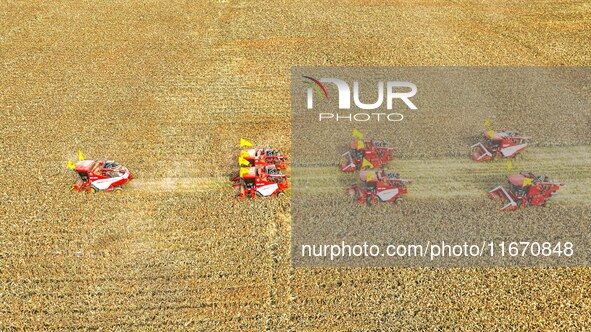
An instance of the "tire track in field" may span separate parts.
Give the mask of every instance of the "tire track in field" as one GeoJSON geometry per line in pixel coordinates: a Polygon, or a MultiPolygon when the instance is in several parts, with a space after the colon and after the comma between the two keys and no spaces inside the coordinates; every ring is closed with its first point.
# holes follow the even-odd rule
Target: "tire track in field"
{"type": "MultiPolygon", "coordinates": [[[[591,167],[591,146],[571,146],[567,147],[532,147],[527,150],[523,157],[513,160],[513,167],[510,171],[507,166],[507,161],[499,161],[484,163],[473,162],[468,156],[463,158],[415,159],[406,160],[402,159],[396,159],[389,163],[389,170],[400,172],[403,178],[412,180],[409,189],[408,199],[455,199],[475,197],[480,197],[495,186],[500,185],[505,185],[507,175],[530,171],[539,174],[547,175],[551,178],[564,184],[558,193],[561,201],[568,202],[587,203],[591,198],[591,178],[588,172],[591,167]]],[[[357,181],[357,174],[343,174],[339,172],[336,165],[317,167],[297,168],[294,175],[307,190],[334,192],[342,191],[348,185],[357,181]]]]}
{"type": "MultiPolygon", "coordinates": [[[[455,199],[481,196],[496,185],[506,184],[506,176],[524,171],[547,175],[551,178],[564,184],[558,193],[562,201],[586,202],[591,199],[591,178],[588,172],[591,167],[591,146],[569,146],[567,147],[530,147],[523,156],[513,161],[513,170],[508,170],[506,161],[497,161],[485,163],[478,163],[471,160],[468,155],[464,158],[412,159],[396,159],[389,163],[388,169],[401,173],[402,177],[411,180],[408,199],[455,199]]],[[[130,184],[130,189],[154,192],[190,192],[227,191],[233,193],[228,177],[219,176],[217,177],[169,177],[158,179],[135,179],[130,184]]],[[[296,175],[301,183],[314,191],[333,192],[341,191],[349,184],[357,181],[357,173],[344,174],[339,172],[336,164],[332,165],[296,168],[296,175]]]]}

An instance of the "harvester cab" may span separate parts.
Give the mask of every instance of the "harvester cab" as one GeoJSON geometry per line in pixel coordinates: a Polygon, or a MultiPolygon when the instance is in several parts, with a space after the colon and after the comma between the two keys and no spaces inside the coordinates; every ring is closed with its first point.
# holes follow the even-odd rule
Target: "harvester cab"
{"type": "Polygon", "coordinates": [[[284,190],[289,187],[288,178],[288,174],[283,174],[280,167],[274,164],[268,164],[252,167],[245,167],[241,168],[239,177],[232,179],[234,181],[233,188],[239,188],[238,197],[243,198],[253,198],[256,196],[261,196],[265,197],[270,196],[280,196],[284,195],[284,190]]]}
{"type": "Polygon", "coordinates": [[[484,140],[471,146],[472,152],[472,159],[476,161],[485,161],[496,160],[500,158],[513,158],[526,149],[528,144],[527,139],[529,138],[520,136],[518,132],[507,131],[491,130],[484,133],[484,140]]]}
{"type": "Polygon", "coordinates": [[[267,181],[276,183],[280,183],[287,182],[287,178],[288,176],[287,174],[283,174],[281,168],[280,168],[276,165],[270,164],[272,165],[267,165],[259,171],[261,171],[261,176],[265,177],[267,181]]]}
{"type": "Polygon", "coordinates": [[[249,163],[248,167],[270,164],[276,165],[278,167],[285,170],[286,166],[285,163],[287,159],[284,155],[282,155],[278,149],[266,148],[254,148],[252,149],[242,150],[241,156],[245,161],[249,163]]]}
{"type": "Polygon", "coordinates": [[[362,168],[364,159],[371,163],[373,168],[380,168],[390,161],[394,158],[394,148],[388,145],[385,141],[368,139],[353,140],[350,145],[349,151],[342,154],[343,160],[340,165],[340,170],[343,172],[353,172],[362,168]]]}
{"type": "Polygon", "coordinates": [[[551,198],[557,196],[556,191],[560,189],[561,183],[551,180],[546,176],[541,176],[530,173],[521,173],[517,175],[513,175],[508,177],[509,186],[508,190],[502,186],[497,187],[488,192],[488,196],[492,199],[500,199],[504,204],[500,210],[509,211],[514,210],[532,205],[549,207],[551,198]]]}
{"type": "Polygon", "coordinates": [[[74,184],[78,186],[79,187],[83,185],[84,183],[88,183],[89,181],[89,173],[92,169],[94,166],[95,162],[91,160],[83,160],[85,161],[80,161],[75,164],[75,168],[74,169],[76,173],[75,172],[74,179],[74,184]]]}
{"type": "Polygon", "coordinates": [[[402,198],[401,196],[407,193],[407,185],[411,180],[407,180],[401,179],[399,173],[382,170],[362,170],[360,173],[361,184],[355,184],[346,190],[354,198],[356,202],[369,205],[373,205],[379,202],[396,203],[400,202],[402,198]]]}
{"type": "Polygon", "coordinates": [[[238,159],[239,170],[238,175],[231,177],[232,187],[238,190],[237,198],[253,198],[257,196],[281,196],[285,195],[284,190],[289,188],[288,175],[282,173],[286,168],[286,163],[287,159],[278,149],[254,147],[249,141],[241,138],[240,143],[241,150],[238,159]],[[247,146],[252,148],[245,149],[247,146]]]}
{"type": "Polygon", "coordinates": [[[86,191],[95,193],[99,191],[110,191],[121,192],[124,184],[130,181],[133,177],[127,168],[111,160],[86,160],[82,159],[76,163],[69,162],[68,164],[71,169],[75,171],[74,182],[70,189],[77,191],[86,191]]]}

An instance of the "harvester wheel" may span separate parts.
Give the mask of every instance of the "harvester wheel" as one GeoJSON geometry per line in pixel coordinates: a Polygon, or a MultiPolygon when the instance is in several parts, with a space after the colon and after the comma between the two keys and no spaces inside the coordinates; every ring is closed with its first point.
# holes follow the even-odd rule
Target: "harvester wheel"
{"type": "Polygon", "coordinates": [[[546,201],[543,206],[546,208],[550,208],[552,204],[551,203],[550,201],[546,201]]]}
{"type": "Polygon", "coordinates": [[[277,195],[279,197],[284,197],[287,195],[283,192],[278,192],[277,195]]]}
{"type": "Polygon", "coordinates": [[[116,187],[112,190],[114,190],[114,192],[119,194],[122,193],[123,189],[120,187],[116,187]]]}
{"type": "Polygon", "coordinates": [[[370,206],[375,205],[378,201],[377,197],[374,197],[370,195],[366,197],[366,202],[368,206],[370,206]]]}
{"type": "Polygon", "coordinates": [[[90,192],[93,193],[93,194],[98,192],[98,189],[96,187],[92,186],[90,188],[90,192]]]}
{"type": "Polygon", "coordinates": [[[400,198],[396,198],[392,203],[394,205],[395,205],[399,204],[403,202],[403,198],[399,197],[400,198]]]}

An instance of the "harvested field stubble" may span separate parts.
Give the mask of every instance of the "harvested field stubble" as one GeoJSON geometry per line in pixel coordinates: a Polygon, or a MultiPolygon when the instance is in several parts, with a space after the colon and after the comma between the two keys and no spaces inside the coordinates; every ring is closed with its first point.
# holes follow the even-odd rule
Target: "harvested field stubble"
{"type": "MultiPolygon", "coordinates": [[[[127,1],[62,3],[33,1],[0,3],[0,188],[0,330],[135,329],[249,330],[394,328],[439,329],[590,329],[590,269],[291,269],[289,200],[237,201],[231,198],[234,192],[226,187],[226,176],[235,168],[236,142],[242,136],[259,145],[272,145],[290,155],[289,72],[292,66],[335,65],[382,66],[415,65],[588,65],[591,57],[588,37],[590,8],[584,3],[526,2],[508,3],[432,2],[401,1],[393,5],[378,1],[256,3],[251,1],[149,2],[127,1]],[[136,177],[121,196],[72,194],[67,191],[71,179],[64,162],[74,158],[79,146],[87,158],[110,157],[129,167],[136,177]]],[[[570,118],[567,110],[555,113],[557,130],[533,129],[539,145],[552,145],[589,152],[589,117],[570,118]]],[[[432,122],[417,119],[404,125],[428,128],[416,142],[425,141],[426,148],[417,150],[415,141],[393,142],[406,151],[406,159],[461,157],[467,142],[448,141],[439,155],[431,133],[441,134],[432,122]]],[[[564,212],[573,218],[587,217],[585,207],[564,212]]],[[[509,125],[510,113],[492,121],[499,125],[509,125]]],[[[431,202],[424,209],[438,209],[442,203],[431,202]]],[[[449,126],[453,123],[437,117],[432,119],[449,126]]]]}

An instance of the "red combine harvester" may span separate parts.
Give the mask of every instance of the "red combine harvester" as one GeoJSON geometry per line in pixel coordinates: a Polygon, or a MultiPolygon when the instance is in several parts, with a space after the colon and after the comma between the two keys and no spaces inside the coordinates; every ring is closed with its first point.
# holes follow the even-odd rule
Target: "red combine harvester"
{"type": "Polygon", "coordinates": [[[251,167],[263,165],[274,165],[283,170],[287,169],[285,163],[288,157],[281,155],[280,151],[276,149],[266,148],[253,148],[251,149],[242,150],[241,157],[250,164],[246,167],[251,167]]]}
{"type": "Polygon", "coordinates": [[[407,189],[406,184],[411,182],[407,180],[400,179],[400,174],[384,170],[370,170],[366,171],[360,171],[361,185],[356,184],[346,190],[354,198],[357,203],[366,204],[369,206],[373,205],[379,202],[396,203],[400,202],[402,198],[401,196],[407,193],[407,189]]]}
{"type": "Polygon", "coordinates": [[[350,150],[341,155],[345,159],[340,165],[340,170],[343,172],[353,172],[362,168],[364,159],[365,159],[372,164],[373,168],[381,168],[388,162],[394,158],[394,147],[390,147],[385,141],[369,139],[361,139],[351,141],[350,150]]]}
{"type": "Polygon", "coordinates": [[[506,204],[500,210],[510,211],[526,207],[531,205],[536,206],[541,206],[550,207],[550,197],[557,196],[556,191],[560,189],[561,183],[549,180],[547,176],[539,176],[532,173],[522,173],[518,175],[513,175],[508,177],[509,187],[509,191],[502,186],[495,188],[487,193],[492,200],[498,198],[506,204]]]}
{"type": "Polygon", "coordinates": [[[496,160],[500,158],[513,158],[523,151],[527,148],[527,137],[521,137],[517,132],[505,131],[491,130],[484,133],[484,142],[477,143],[471,146],[472,150],[472,159],[476,161],[489,161],[494,159],[496,160]]]}
{"type": "Polygon", "coordinates": [[[253,167],[242,167],[240,170],[240,175],[231,179],[233,183],[233,188],[238,188],[240,192],[236,195],[241,198],[253,198],[256,196],[261,196],[265,197],[270,196],[281,196],[285,195],[283,191],[289,187],[288,178],[288,174],[282,174],[281,169],[276,165],[270,164],[253,167]]]}
{"type": "Polygon", "coordinates": [[[74,179],[74,183],[71,188],[76,191],[86,191],[94,193],[101,191],[113,191],[118,193],[122,191],[122,185],[130,181],[133,177],[127,168],[111,160],[101,160],[97,161],[91,160],[80,160],[75,164],[69,161],[70,168],[75,171],[74,179]]]}

